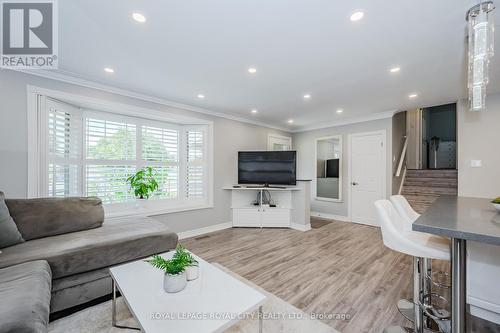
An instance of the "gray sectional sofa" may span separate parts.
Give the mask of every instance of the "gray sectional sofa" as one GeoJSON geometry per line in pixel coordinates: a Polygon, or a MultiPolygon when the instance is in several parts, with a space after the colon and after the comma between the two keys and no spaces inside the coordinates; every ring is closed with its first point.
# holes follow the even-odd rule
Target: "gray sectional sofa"
{"type": "Polygon", "coordinates": [[[51,271],[47,262],[42,260],[38,260],[0,269],[0,332],[11,333],[21,333],[46,332],[49,319],[49,312],[51,293],[51,271]]]}
{"type": "Polygon", "coordinates": [[[5,200],[6,205],[24,241],[15,245],[0,249],[0,303],[0,332],[43,332],[43,325],[47,326],[49,314],[81,304],[111,293],[111,282],[108,271],[109,267],[174,249],[177,245],[178,237],[161,223],[149,218],[122,218],[105,221],[101,200],[97,198],[45,198],[43,199],[27,199],[5,200]],[[23,310],[35,317],[31,324],[22,328],[15,326],[16,318],[18,324],[27,323],[23,310]],[[31,301],[26,301],[27,292],[31,301]],[[16,288],[23,292],[14,292],[16,288]]]}

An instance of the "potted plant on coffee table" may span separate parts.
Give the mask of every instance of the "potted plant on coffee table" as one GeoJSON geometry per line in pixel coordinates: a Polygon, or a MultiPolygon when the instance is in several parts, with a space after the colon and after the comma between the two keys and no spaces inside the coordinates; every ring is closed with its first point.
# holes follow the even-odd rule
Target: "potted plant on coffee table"
{"type": "Polygon", "coordinates": [[[182,245],[178,245],[174,254],[173,257],[174,260],[178,260],[186,264],[186,270],[187,280],[190,281],[197,279],[199,275],[199,265],[198,261],[194,259],[193,255],[185,249],[182,245]]]}
{"type": "Polygon", "coordinates": [[[173,258],[169,260],[162,257],[158,255],[154,255],[151,259],[145,261],[149,263],[153,266],[164,271],[164,284],[163,282],[164,290],[168,293],[176,293],[182,290],[186,287],[187,283],[187,279],[186,270],[187,264],[185,261],[173,258]]]}

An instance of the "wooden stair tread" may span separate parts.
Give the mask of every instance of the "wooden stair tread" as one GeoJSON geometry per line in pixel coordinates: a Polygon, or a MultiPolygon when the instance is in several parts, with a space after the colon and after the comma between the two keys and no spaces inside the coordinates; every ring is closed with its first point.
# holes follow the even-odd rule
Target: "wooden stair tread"
{"type": "Polygon", "coordinates": [[[457,195],[458,179],[458,174],[457,170],[447,170],[438,169],[434,170],[407,170],[405,180],[403,186],[402,193],[406,198],[410,204],[417,212],[422,213],[435,201],[442,195],[457,195]]]}

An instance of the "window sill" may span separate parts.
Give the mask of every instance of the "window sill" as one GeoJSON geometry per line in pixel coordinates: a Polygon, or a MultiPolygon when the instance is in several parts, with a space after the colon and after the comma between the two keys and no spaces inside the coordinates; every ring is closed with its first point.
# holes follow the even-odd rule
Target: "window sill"
{"type": "Polygon", "coordinates": [[[126,209],[118,211],[107,211],[105,207],[105,220],[111,220],[116,219],[124,217],[147,217],[160,215],[174,213],[214,208],[213,204],[202,203],[204,204],[185,205],[185,206],[168,207],[158,208],[160,207],[150,208],[136,208],[126,209]]]}

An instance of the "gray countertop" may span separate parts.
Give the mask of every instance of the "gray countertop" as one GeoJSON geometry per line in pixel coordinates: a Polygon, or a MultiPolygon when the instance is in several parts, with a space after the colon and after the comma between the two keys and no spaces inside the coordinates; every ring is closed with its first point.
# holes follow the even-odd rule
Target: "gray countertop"
{"type": "Polygon", "coordinates": [[[439,198],[432,206],[413,223],[412,228],[413,230],[452,238],[456,238],[492,244],[496,245],[500,245],[500,215],[491,204],[489,199],[448,196],[444,196],[439,198]]]}

